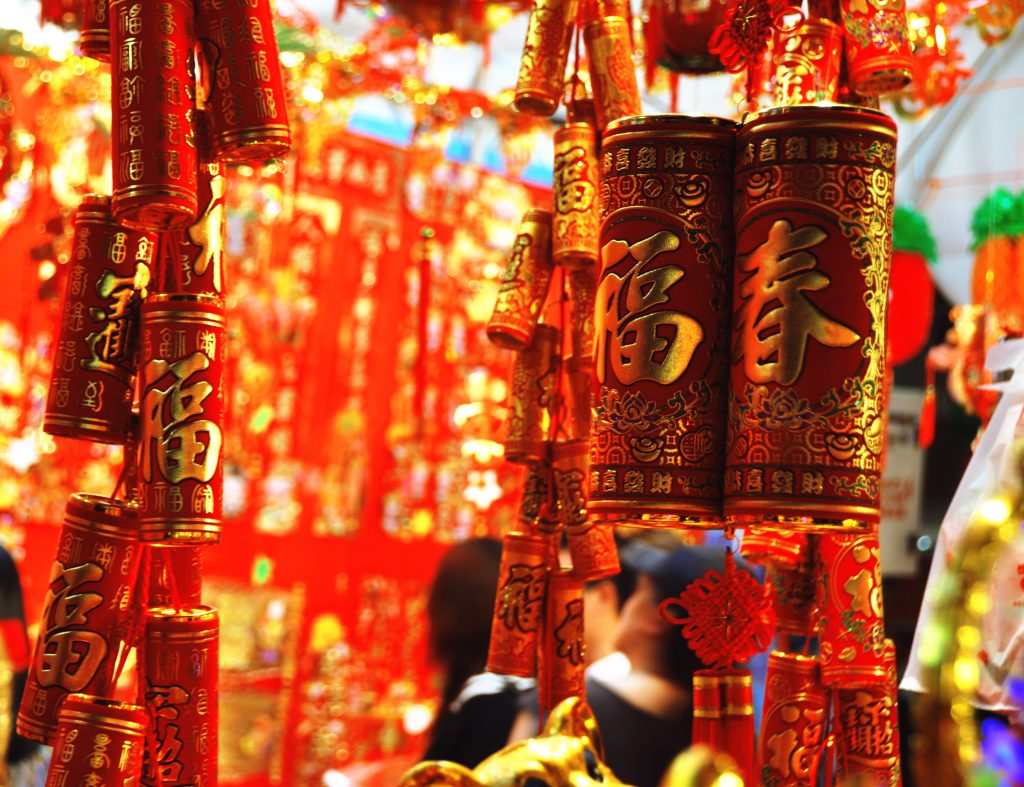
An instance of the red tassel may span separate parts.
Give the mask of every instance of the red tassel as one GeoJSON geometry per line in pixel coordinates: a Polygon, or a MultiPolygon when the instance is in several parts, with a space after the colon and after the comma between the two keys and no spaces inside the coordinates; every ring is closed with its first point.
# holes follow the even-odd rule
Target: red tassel
{"type": "Polygon", "coordinates": [[[750,781],[754,772],[754,732],[752,689],[752,679],[749,671],[741,669],[701,670],[694,673],[693,690],[693,725],[692,740],[694,744],[702,743],[717,751],[727,754],[735,761],[745,780],[750,781]]]}
{"type": "Polygon", "coordinates": [[[921,410],[918,437],[918,445],[923,449],[929,448],[934,441],[936,412],[935,369],[929,360],[926,364],[926,388],[921,410]]]}

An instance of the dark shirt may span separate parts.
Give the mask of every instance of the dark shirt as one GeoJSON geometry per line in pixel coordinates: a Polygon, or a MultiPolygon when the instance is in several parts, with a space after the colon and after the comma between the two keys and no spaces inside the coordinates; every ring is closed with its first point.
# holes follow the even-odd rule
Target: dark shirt
{"type": "Polygon", "coordinates": [[[520,690],[509,681],[498,693],[477,694],[464,701],[456,711],[439,717],[434,729],[430,746],[423,756],[423,760],[448,760],[472,768],[492,754],[505,747],[518,710],[520,690]]]}
{"type": "Polygon", "coordinates": [[[587,679],[587,699],[597,721],[603,741],[605,753],[604,761],[621,782],[638,787],[657,787],[675,756],[690,745],[692,732],[690,707],[682,709],[678,718],[669,720],[655,716],[632,705],[599,681],[587,679]]]}

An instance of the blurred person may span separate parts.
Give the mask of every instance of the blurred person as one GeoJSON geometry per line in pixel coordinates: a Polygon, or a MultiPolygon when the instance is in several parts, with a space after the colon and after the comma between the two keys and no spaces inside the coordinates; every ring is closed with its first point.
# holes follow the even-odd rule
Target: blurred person
{"type": "Polygon", "coordinates": [[[440,708],[431,733],[431,740],[423,759],[452,761],[473,768],[482,760],[505,746],[516,714],[521,693],[534,684],[532,680],[497,675],[485,671],[501,557],[501,542],[489,537],[466,541],[451,548],[441,560],[427,600],[430,658],[441,667],[443,681],[440,708]]]}

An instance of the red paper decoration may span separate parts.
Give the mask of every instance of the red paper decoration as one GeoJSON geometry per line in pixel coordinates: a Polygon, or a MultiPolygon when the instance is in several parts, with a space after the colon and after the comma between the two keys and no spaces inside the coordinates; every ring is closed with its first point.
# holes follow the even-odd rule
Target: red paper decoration
{"type": "Polygon", "coordinates": [[[583,628],[583,583],[570,572],[558,570],[550,574],[546,603],[547,613],[544,636],[544,648],[539,664],[538,692],[541,709],[551,709],[569,697],[585,698],[585,670],[583,628]]]}
{"type": "Polygon", "coordinates": [[[933,318],[934,302],[934,285],[925,257],[913,252],[898,250],[893,252],[889,289],[887,334],[889,342],[889,363],[895,367],[911,359],[923,350],[928,341],[933,318]]]}
{"type": "Polygon", "coordinates": [[[82,694],[71,694],[60,707],[59,727],[44,787],[70,787],[74,785],[139,785],[143,761],[144,740],[149,724],[149,717],[145,708],[100,697],[82,694]]]}
{"type": "Polygon", "coordinates": [[[732,552],[727,552],[724,572],[710,571],[692,583],[678,596],[661,601],[659,608],[662,617],[671,624],[681,626],[681,636],[686,638],[692,651],[707,665],[726,668],[763,650],[770,644],[775,627],[770,589],[759,584],[747,571],[737,570],[732,552]],[[673,611],[681,607],[684,615],[673,611]]]}
{"type": "Polygon", "coordinates": [[[530,677],[535,674],[536,654],[545,614],[545,597],[548,569],[548,556],[551,548],[546,538],[512,531],[504,536],[502,556],[487,665],[488,671],[504,674],[530,677]]]}
{"type": "Polygon", "coordinates": [[[551,240],[552,214],[548,211],[532,209],[525,213],[511,251],[492,316],[487,325],[487,334],[492,342],[507,349],[522,350],[531,344],[548,292],[552,275],[551,240]]]}

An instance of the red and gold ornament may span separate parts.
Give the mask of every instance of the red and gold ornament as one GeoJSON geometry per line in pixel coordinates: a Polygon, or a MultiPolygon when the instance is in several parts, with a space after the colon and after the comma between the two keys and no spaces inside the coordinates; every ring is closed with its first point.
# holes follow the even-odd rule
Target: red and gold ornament
{"type": "Polygon", "coordinates": [[[143,668],[144,686],[140,687],[153,722],[147,762],[141,784],[145,787],[186,784],[193,785],[217,784],[218,724],[218,671],[219,619],[216,611],[203,605],[149,608],[146,618],[143,649],[145,663],[143,668]]]}
{"type": "Polygon", "coordinates": [[[496,345],[509,349],[522,350],[531,344],[549,290],[553,268],[551,257],[551,238],[552,214],[548,211],[532,209],[524,214],[502,280],[495,307],[486,329],[488,337],[496,345]]]}
{"type": "Polygon", "coordinates": [[[113,213],[119,222],[135,227],[156,230],[180,229],[191,224],[197,217],[197,161],[193,127],[195,108],[195,86],[193,73],[194,13],[192,0],[167,0],[163,2],[143,2],[139,0],[110,0],[113,121],[113,213]]]}
{"type": "Polygon", "coordinates": [[[806,20],[796,26],[776,31],[775,36],[773,63],[775,67],[775,90],[774,102],[776,106],[836,102],[838,95],[841,60],[843,53],[843,30],[839,25],[826,19],[816,18],[806,20]]]}
{"type": "Polygon", "coordinates": [[[729,291],[732,239],[731,220],[732,160],[735,126],[728,120],[679,116],[652,116],[627,119],[612,125],[602,139],[601,227],[600,276],[596,294],[594,368],[595,384],[589,495],[591,516],[604,521],[639,521],[687,526],[713,526],[720,520],[728,364],[729,291]]]}
{"type": "Polygon", "coordinates": [[[913,74],[913,59],[908,32],[908,22],[904,0],[839,0],[841,15],[846,34],[846,62],[850,87],[855,93],[865,96],[875,96],[900,90],[910,84],[913,74]]]}
{"type": "Polygon", "coordinates": [[[48,434],[108,443],[125,443],[130,428],[139,302],[149,282],[156,243],[152,234],[119,226],[111,215],[109,197],[87,194],[76,212],[70,266],[43,425],[48,434]]]}
{"type": "Polygon", "coordinates": [[[503,538],[503,547],[486,670],[494,673],[530,677],[535,674],[537,648],[545,613],[545,598],[549,560],[553,548],[546,538],[519,532],[509,532],[503,538]]]}
{"type": "Polygon", "coordinates": [[[226,337],[223,304],[219,298],[204,295],[162,294],[151,297],[142,307],[142,350],[140,360],[141,443],[140,448],[140,530],[143,541],[182,544],[214,543],[220,538],[223,470],[222,461],[222,380],[226,337]]]}
{"type": "Polygon", "coordinates": [[[813,658],[774,650],[769,656],[765,681],[765,701],[763,706],[757,760],[760,783],[786,787],[811,787],[822,750],[826,718],[826,695],[821,685],[817,661],[813,658]]]}
{"type": "Polygon", "coordinates": [[[704,744],[716,751],[724,752],[732,757],[743,774],[749,779],[754,771],[754,736],[752,676],[749,671],[741,669],[696,670],[693,679],[693,713],[692,744],[704,744]]]}
{"type": "Polygon", "coordinates": [[[134,597],[141,554],[135,508],[123,502],[84,494],[71,494],[58,540],[58,553],[51,569],[38,637],[17,721],[17,732],[26,737],[52,746],[57,735],[59,707],[68,695],[79,693],[106,695],[113,689],[112,682],[120,641],[127,633],[128,611],[134,597]]]}
{"type": "Polygon", "coordinates": [[[535,0],[528,24],[526,40],[522,52],[515,93],[515,106],[520,112],[549,117],[557,109],[564,87],[565,74],[576,16],[577,0],[535,0]]]}
{"type": "Polygon", "coordinates": [[[891,640],[885,640],[883,659],[885,670],[885,681],[871,686],[852,688],[839,687],[836,692],[836,727],[838,738],[837,752],[840,775],[853,779],[859,779],[888,787],[898,787],[902,784],[900,752],[895,652],[895,646],[891,640]]]}
{"type": "Polygon", "coordinates": [[[83,0],[79,42],[79,46],[83,55],[107,63],[110,59],[110,7],[109,0],[83,0]]]}
{"type": "Polygon", "coordinates": [[[583,599],[583,584],[571,571],[555,570],[549,576],[546,604],[546,619],[544,637],[544,648],[539,661],[538,695],[541,710],[551,709],[570,697],[585,698],[585,679],[583,599]]]}
{"type": "Polygon", "coordinates": [[[549,325],[539,325],[531,345],[517,355],[513,365],[509,397],[510,403],[505,444],[505,457],[508,461],[520,463],[536,462],[542,460],[546,454],[552,421],[558,409],[558,381],[561,370],[559,351],[561,338],[558,329],[549,325]]]}
{"type": "Polygon", "coordinates": [[[737,141],[735,263],[728,446],[725,476],[725,514],[731,520],[803,530],[861,530],[878,521],[885,433],[885,319],[891,244],[896,131],[892,119],[877,111],[850,107],[794,106],[761,111],[741,128],[737,141]]]}
{"type": "Polygon", "coordinates": [[[795,570],[800,568],[806,561],[808,542],[808,534],[771,527],[751,526],[744,530],[740,549],[742,557],[751,562],[766,566],[795,570]]]}
{"type": "Polygon", "coordinates": [[[727,0],[652,0],[649,5],[645,33],[647,56],[669,70],[681,73],[698,75],[719,72],[725,69],[721,60],[709,50],[709,42],[714,32],[724,20],[728,6],[727,0]]]}
{"type": "Polygon", "coordinates": [[[609,16],[605,15],[584,26],[584,36],[590,67],[598,134],[603,134],[610,123],[621,118],[639,115],[642,110],[639,90],[633,58],[633,50],[629,22],[622,16],[609,16]]]}
{"type": "Polygon", "coordinates": [[[820,616],[819,641],[819,656],[822,682],[825,686],[858,687],[884,683],[887,678],[885,651],[882,588],[877,531],[859,534],[837,534],[821,535],[816,538],[817,560],[816,568],[817,604],[820,616]]]}
{"type": "Polygon", "coordinates": [[[77,693],[68,696],[61,706],[59,716],[59,727],[44,787],[70,787],[74,785],[137,785],[141,776],[145,738],[150,720],[145,708],[96,696],[77,693]]]}
{"type": "Polygon", "coordinates": [[[552,230],[552,259],[555,264],[570,267],[592,267],[597,261],[599,234],[597,139],[594,126],[581,122],[570,122],[554,131],[555,154],[553,195],[554,211],[552,230]]]}
{"type": "Polygon", "coordinates": [[[581,581],[592,581],[619,573],[620,567],[612,526],[588,523],[586,489],[589,445],[585,438],[555,443],[553,454],[553,467],[557,493],[559,514],[565,529],[572,562],[572,576],[581,581]]]}
{"type": "Polygon", "coordinates": [[[197,34],[207,69],[212,75],[208,98],[210,143],[219,161],[263,163],[266,159],[282,157],[291,149],[291,137],[284,83],[270,0],[248,0],[244,2],[224,2],[220,0],[198,0],[196,22],[197,34]]]}

